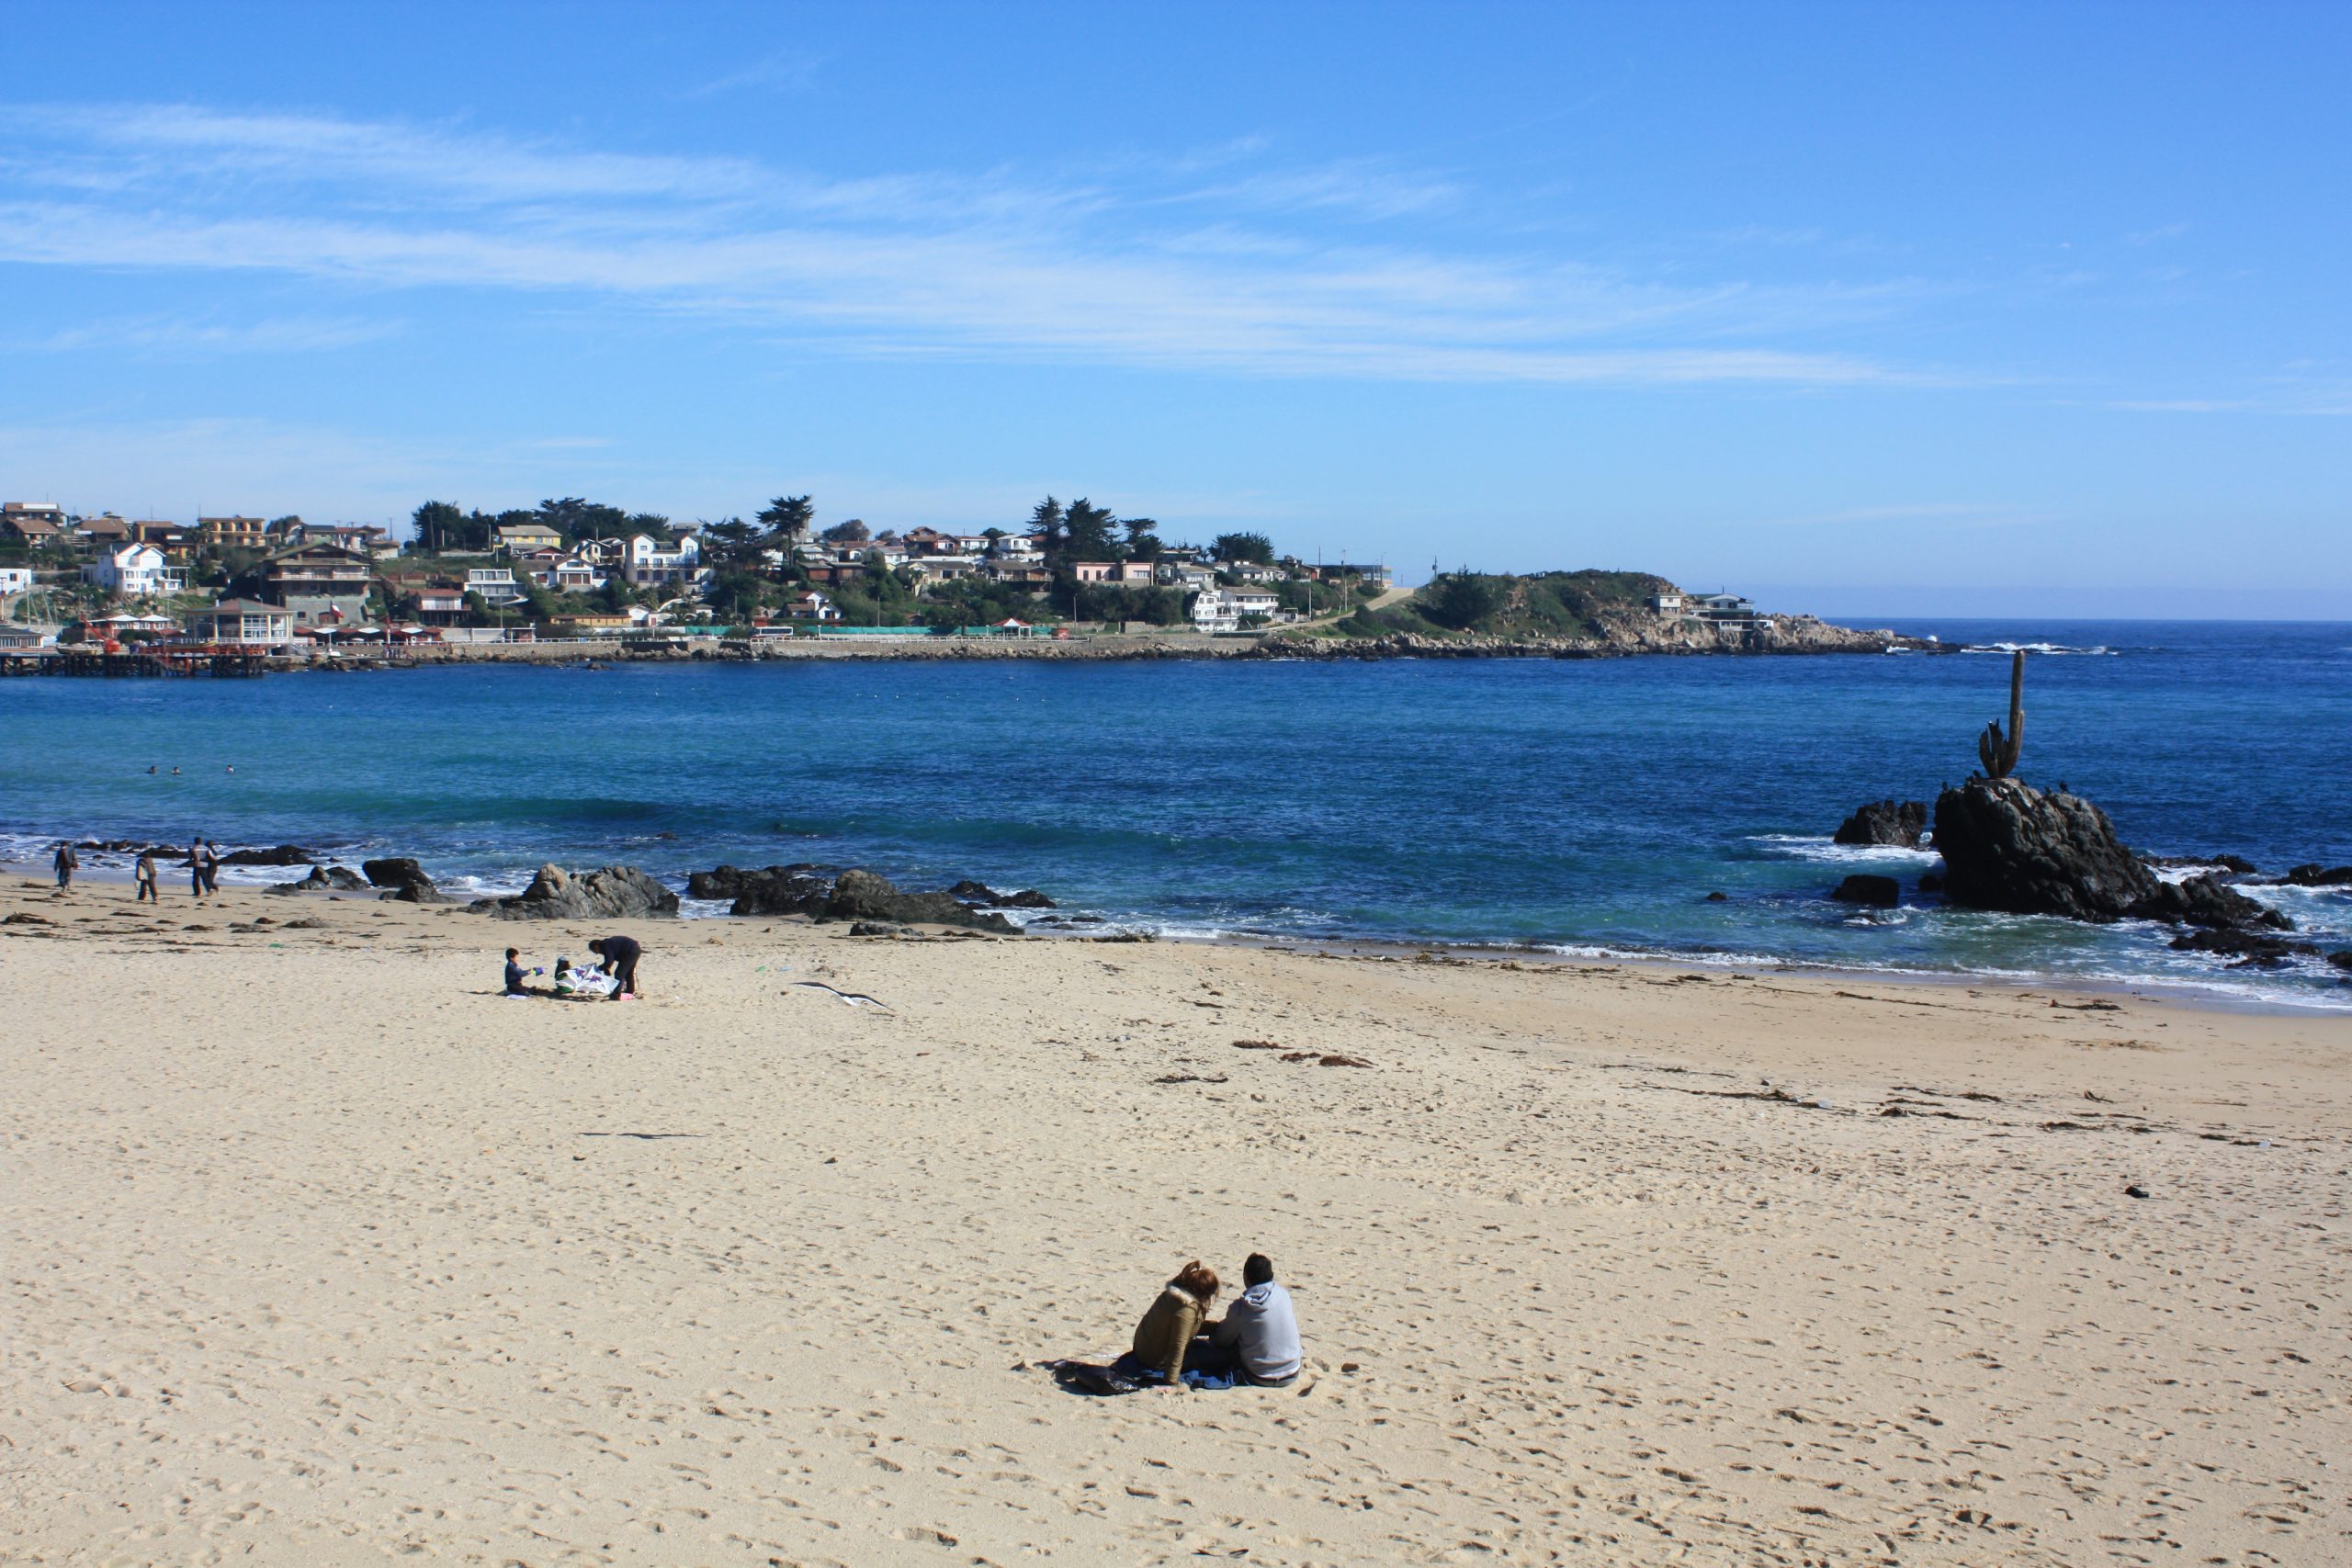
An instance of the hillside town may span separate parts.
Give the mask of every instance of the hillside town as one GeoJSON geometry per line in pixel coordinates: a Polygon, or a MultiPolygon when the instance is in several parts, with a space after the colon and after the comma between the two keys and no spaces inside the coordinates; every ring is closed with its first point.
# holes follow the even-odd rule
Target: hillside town
{"type": "Polygon", "coordinates": [[[1263,533],[1222,533],[1205,546],[1163,542],[1151,518],[1121,519],[1087,501],[1044,500],[1020,525],[963,532],[923,525],[874,529],[855,517],[820,529],[809,496],[777,497],[752,521],[683,522],[568,497],[492,514],[433,501],[415,508],[405,540],[384,526],[230,514],[183,522],[75,513],[54,502],[0,502],[0,648],[146,647],[326,652],[344,647],[603,638],[697,631],[767,637],[906,635],[1050,636],[1071,628],[1135,625],[1218,637],[1339,615],[1380,600],[1393,586],[1386,566],[1280,556],[1263,533]]]}

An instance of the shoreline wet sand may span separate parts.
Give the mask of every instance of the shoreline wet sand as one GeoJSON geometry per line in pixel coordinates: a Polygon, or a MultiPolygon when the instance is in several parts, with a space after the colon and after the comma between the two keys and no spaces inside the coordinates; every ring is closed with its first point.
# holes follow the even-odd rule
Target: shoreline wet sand
{"type": "Polygon", "coordinates": [[[1675,974],[1625,965],[1393,962],[1232,945],[854,938],[788,920],[646,922],[642,1003],[501,999],[497,954],[577,955],[598,929],[230,889],[216,906],[140,910],[123,886],[0,887],[0,954],[13,982],[0,1237],[11,1299],[5,1541],[25,1560],[341,1562],[404,1550],[487,1562],[1006,1562],[1048,1553],[1085,1561],[1413,1562],[2339,1562],[2351,1543],[2332,1458],[2346,1447],[2347,1041],[2342,1022],[1940,986],[1675,974]],[[1165,1275],[1195,1255],[1227,1271],[1262,1247],[1296,1295],[1314,1378],[1304,1390],[1091,1400],[1060,1392],[1040,1363],[1115,1350],[1165,1275]]]}

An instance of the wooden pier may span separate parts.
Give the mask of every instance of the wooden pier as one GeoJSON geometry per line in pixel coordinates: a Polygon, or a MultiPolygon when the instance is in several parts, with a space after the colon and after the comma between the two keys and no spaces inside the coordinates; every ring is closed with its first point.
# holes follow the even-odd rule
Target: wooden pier
{"type": "Polygon", "coordinates": [[[101,648],[76,646],[34,649],[0,649],[0,676],[59,675],[108,678],[157,678],[209,675],[219,677],[257,677],[264,673],[270,657],[265,650],[222,646],[189,646],[108,649],[101,648]]]}

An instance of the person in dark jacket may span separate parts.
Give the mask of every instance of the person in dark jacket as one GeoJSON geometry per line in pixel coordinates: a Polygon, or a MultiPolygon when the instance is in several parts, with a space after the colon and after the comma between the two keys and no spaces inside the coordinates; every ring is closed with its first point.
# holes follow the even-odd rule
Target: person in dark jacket
{"type": "Polygon", "coordinates": [[[637,997],[636,972],[642,950],[639,942],[625,936],[611,936],[592,941],[589,944],[590,950],[600,954],[607,972],[613,976],[616,983],[608,998],[613,1000],[637,997]]]}
{"type": "Polygon", "coordinates": [[[53,863],[57,886],[62,890],[69,889],[73,876],[79,867],[78,854],[72,843],[60,840],[53,854],[53,863]]]}

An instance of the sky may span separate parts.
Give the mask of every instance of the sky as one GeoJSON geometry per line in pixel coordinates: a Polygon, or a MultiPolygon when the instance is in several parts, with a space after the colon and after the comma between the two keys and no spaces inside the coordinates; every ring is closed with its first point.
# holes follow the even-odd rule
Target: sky
{"type": "Polygon", "coordinates": [[[1823,614],[2352,616],[2352,5],[2279,5],[608,6],[140,6],[0,0],[0,495],[145,517],[227,513],[399,524],[425,498],[494,510],[570,494],[682,518],[751,514],[776,494],[812,493],[822,524],[1010,525],[1047,492],[1158,519],[1170,540],[1255,528],[1307,558],[1385,560],[1408,581],[1441,569],[1632,568],[1823,614]]]}

